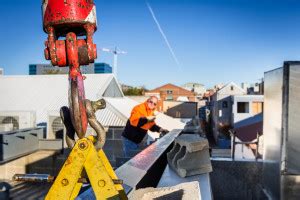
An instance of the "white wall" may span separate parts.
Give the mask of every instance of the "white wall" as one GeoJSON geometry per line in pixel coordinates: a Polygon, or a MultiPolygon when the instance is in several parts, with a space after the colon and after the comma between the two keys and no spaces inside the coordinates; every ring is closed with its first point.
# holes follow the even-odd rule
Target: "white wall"
{"type": "Polygon", "coordinates": [[[254,102],[264,102],[264,96],[262,95],[243,95],[241,96],[232,96],[233,102],[233,111],[232,109],[233,114],[233,118],[232,120],[233,124],[248,118],[252,117],[258,113],[253,113],[253,109],[252,104],[254,102]],[[249,113],[238,113],[237,110],[237,103],[240,102],[248,102],[249,104],[249,113]]]}
{"type": "Polygon", "coordinates": [[[218,131],[218,127],[219,123],[227,123],[231,124],[232,120],[232,103],[231,96],[234,95],[244,95],[245,93],[242,88],[233,83],[229,83],[221,89],[215,93],[212,97],[213,106],[212,113],[212,120],[213,120],[212,124],[213,134],[216,141],[219,135],[218,131]],[[223,108],[223,101],[227,101],[227,108],[223,108]],[[233,90],[230,88],[233,87],[233,90]]]}
{"type": "Polygon", "coordinates": [[[0,111],[0,115],[1,119],[0,124],[2,124],[2,120],[7,117],[12,117],[16,119],[18,121],[19,129],[24,129],[29,128],[36,127],[36,113],[33,111],[0,111]]]}

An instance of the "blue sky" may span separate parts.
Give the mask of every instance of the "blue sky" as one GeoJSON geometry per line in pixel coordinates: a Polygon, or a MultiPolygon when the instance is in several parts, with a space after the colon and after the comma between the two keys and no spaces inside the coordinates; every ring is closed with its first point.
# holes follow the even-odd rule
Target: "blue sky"
{"type": "MultiPolygon", "coordinates": [[[[232,81],[237,83],[246,82],[255,82],[262,78],[264,72],[281,66],[284,60],[300,60],[300,1],[284,0],[226,0],[148,0],[178,59],[180,66],[177,65],[172,56],[150,13],[144,0],[94,0],[97,8],[98,29],[94,36],[94,41],[98,47],[98,58],[95,62],[103,62],[112,63],[112,55],[105,52],[99,52],[100,47],[112,47],[116,46],[129,53],[118,56],[118,79],[123,83],[136,86],[144,85],[149,89],[167,83],[172,83],[180,85],[187,82],[197,82],[202,83],[209,87],[221,82],[226,83],[232,81]]],[[[6,75],[28,74],[28,65],[32,63],[49,63],[43,57],[44,42],[48,36],[42,31],[41,0],[22,1],[12,0],[7,1],[1,0],[0,5],[0,16],[2,20],[0,35],[0,67],[4,68],[6,75]]]]}

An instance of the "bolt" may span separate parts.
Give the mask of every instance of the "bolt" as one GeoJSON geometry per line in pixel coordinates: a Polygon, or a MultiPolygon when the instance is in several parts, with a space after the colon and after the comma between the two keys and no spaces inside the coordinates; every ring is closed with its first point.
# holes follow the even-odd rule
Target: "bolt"
{"type": "Polygon", "coordinates": [[[84,149],[86,147],[84,143],[80,143],[79,147],[82,149],[84,149]]]}
{"type": "Polygon", "coordinates": [[[61,182],[63,186],[66,186],[70,183],[69,182],[65,177],[61,182]]]}
{"type": "Polygon", "coordinates": [[[81,150],[85,150],[86,149],[88,145],[86,141],[83,141],[79,143],[79,147],[81,150]]]}
{"type": "Polygon", "coordinates": [[[119,179],[113,179],[113,183],[116,184],[123,184],[123,180],[119,179]]]}
{"type": "Polygon", "coordinates": [[[99,188],[100,187],[104,187],[106,184],[107,183],[103,180],[99,180],[98,183],[99,188]]]}

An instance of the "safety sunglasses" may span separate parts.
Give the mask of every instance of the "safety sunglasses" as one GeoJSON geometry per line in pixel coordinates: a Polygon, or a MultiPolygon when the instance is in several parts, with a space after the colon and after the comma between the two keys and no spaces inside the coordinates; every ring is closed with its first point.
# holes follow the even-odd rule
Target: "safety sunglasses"
{"type": "Polygon", "coordinates": [[[155,103],[151,100],[149,100],[149,103],[153,104],[155,106],[158,104],[156,103],[155,103]]]}

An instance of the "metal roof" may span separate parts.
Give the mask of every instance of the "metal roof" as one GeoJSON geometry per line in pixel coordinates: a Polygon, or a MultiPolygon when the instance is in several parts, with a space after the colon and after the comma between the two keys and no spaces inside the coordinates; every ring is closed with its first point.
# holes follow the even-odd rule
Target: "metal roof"
{"type": "MultiPolygon", "coordinates": [[[[68,75],[27,75],[25,76],[0,76],[0,92],[1,96],[0,101],[0,111],[36,111],[36,123],[47,122],[49,113],[59,116],[59,108],[68,104],[68,75]]],[[[127,97],[124,97],[115,77],[111,74],[85,74],[86,78],[84,82],[85,86],[85,97],[91,100],[96,100],[100,98],[104,98],[107,104],[106,108],[96,112],[96,116],[99,122],[104,126],[125,126],[133,107],[139,103],[127,97]]],[[[157,124],[170,130],[183,128],[185,124],[178,120],[163,114],[159,113],[156,120],[157,124]]]]}
{"type": "MultiPolygon", "coordinates": [[[[100,110],[96,112],[96,116],[98,120],[102,125],[107,127],[110,126],[120,127],[121,126],[125,126],[128,118],[121,113],[118,109],[121,106],[115,108],[111,102],[115,98],[105,98],[106,102],[106,108],[102,110],[100,110]]],[[[124,103],[128,103],[127,98],[121,97],[123,98],[118,98],[117,97],[118,101],[123,101],[124,103]]]]}
{"type": "MultiPolygon", "coordinates": [[[[48,112],[50,110],[59,110],[61,106],[68,105],[68,75],[35,75],[31,76],[27,75],[25,76],[0,76],[0,92],[1,96],[0,103],[0,112],[3,111],[36,111],[36,123],[47,122],[48,112]]],[[[84,82],[86,99],[95,100],[107,95],[123,97],[123,93],[117,83],[115,77],[111,74],[85,74],[86,78],[84,82]]]]}

